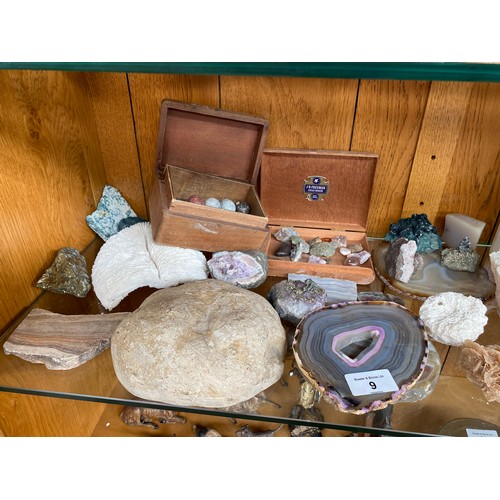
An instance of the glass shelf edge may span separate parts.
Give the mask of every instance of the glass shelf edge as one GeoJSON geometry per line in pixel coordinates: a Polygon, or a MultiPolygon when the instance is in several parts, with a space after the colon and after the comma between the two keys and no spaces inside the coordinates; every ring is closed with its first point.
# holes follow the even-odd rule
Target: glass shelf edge
{"type": "Polygon", "coordinates": [[[492,63],[429,62],[0,62],[0,69],[9,70],[60,70],[65,71],[158,73],[250,76],[274,76],[373,79],[404,80],[422,80],[500,82],[500,64],[492,63]]]}

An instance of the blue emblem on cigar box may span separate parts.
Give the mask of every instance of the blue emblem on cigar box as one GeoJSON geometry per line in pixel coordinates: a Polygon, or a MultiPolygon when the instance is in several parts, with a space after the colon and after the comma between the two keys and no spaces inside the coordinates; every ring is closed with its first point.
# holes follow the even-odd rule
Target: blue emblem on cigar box
{"type": "Polygon", "coordinates": [[[325,177],[321,176],[310,176],[304,180],[304,184],[303,191],[305,195],[307,200],[312,201],[321,201],[325,198],[328,193],[329,189],[329,181],[325,177]]]}

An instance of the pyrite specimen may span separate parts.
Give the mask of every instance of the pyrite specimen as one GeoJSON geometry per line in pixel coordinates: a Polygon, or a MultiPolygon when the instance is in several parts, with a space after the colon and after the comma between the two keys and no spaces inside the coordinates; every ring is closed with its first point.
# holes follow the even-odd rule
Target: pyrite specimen
{"type": "Polygon", "coordinates": [[[39,288],[61,294],[69,294],[81,298],[85,298],[91,287],[91,283],[85,258],[77,249],[70,247],[64,247],[57,252],[55,259],[50,267],[46,269],[41,278],[37,281],[36,286],[39,288]]]}
{"type": "Polygon", "coordinates": [[[468,237],[464,237],[460,243],[459,248],[448,248],[441,251],[441,265],[455,271],[465,271],[473,273],[476,272],[481,258],[478,252],[470,248],[470,241],[468,237]]]}

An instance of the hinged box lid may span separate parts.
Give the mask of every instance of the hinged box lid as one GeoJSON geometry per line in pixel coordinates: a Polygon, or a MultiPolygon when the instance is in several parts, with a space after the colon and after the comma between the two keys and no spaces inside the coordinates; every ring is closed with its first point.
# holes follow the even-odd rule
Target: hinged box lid
{"type": "Polygon", "coordinates": [[[156,172],[161,176],[167,164],[199,172],[246,182],[255,185],[258,177],[262,154],[269,129],[269,123],[267,119],[215,108],[171,100],[163,100],[161,106],[156,162],[156,172]]]}
{"type": "Polygon", "coordinates": [[[265,149],[262,156],[260,198],[271,225],[318,228],[365,232],[377,160],[378,156],[372,153],[297,149],[265,149]]]}

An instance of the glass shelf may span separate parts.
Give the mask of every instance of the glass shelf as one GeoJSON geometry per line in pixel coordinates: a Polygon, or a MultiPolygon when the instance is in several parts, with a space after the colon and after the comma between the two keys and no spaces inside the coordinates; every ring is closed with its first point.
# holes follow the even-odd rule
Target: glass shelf
{"type": "MultiPolygon", "coordinates": [[[[264,392],[267,402],[263,402],[256,411],[241,412],[206,408],[177,406],[142,400],[130,394],[116,379],[109,348],[94,358],[75,368],[67,370],[49,370],[42,364],[31,363],[13,355],[6,355],[2,348],[0,352],[0,391],[7,392],[119,405],[137,406],[172,410],[181,413],[188,418],[201,415],[276,424],[283,424],[284,433],[288,425],[304,425],[322,427],[324,436],[369,435],[408,436],[427,436],[438,435],[439,428],[455,418],[474,418],[500,425],[500,403],[487,403],[480,389],[463,377],[441,375],[437,385],[431,395],[420,401],[412,403],[397,403],[392,406],[391,427],[387,429],[378,428],[371,425],[374,414],[356,415],[337,411],[332,405],[322,399],[317,406],[324,416],[325,422],[304,421],[290,418],[290,410],[298,403],[299,383],[297,376],[291,375],[293,356],[291,352],[286,356],[283,378],[264,392]]],[[[1,346],[31,309],[39,308],[62,314],[97,314],[106,313],[91,289],[85,299],[67,295],[44,292],[10,327],[0,338],[1,346]]],[[[157,289],[141,288],[128,295],[112,312],[132,311],[140,305],[144,299],[157,289]]],[[[90,270],[102,242],[95,240],[84,253],[90,270]]],[[[282,278],[269,278],[266,282],[254,291],[266,296],[271,286],[282,278]]],[[[381,290],[382,284],[377,280],[369,286],[358,286],[358,291],[381,290]]],[[[498,316],[495,310],[486,328],[492,331],[498,328],[498,316]]],[[[439,351],[443,361],[448,354],[448,346],[440,346],[439,351]]],[[[405,305],[410,308],[419,307],[410,299],[405,299],[405,305]]]]}
{"type": "Polygon", "coordinates": [[[0,62],[0,69],[57,70],[67,71],[112,72],[123,72],[222,75],[336,78],[384,79],[405,80],[500,82],[500,64],[475,63],[405,62],[0,62]]]}

